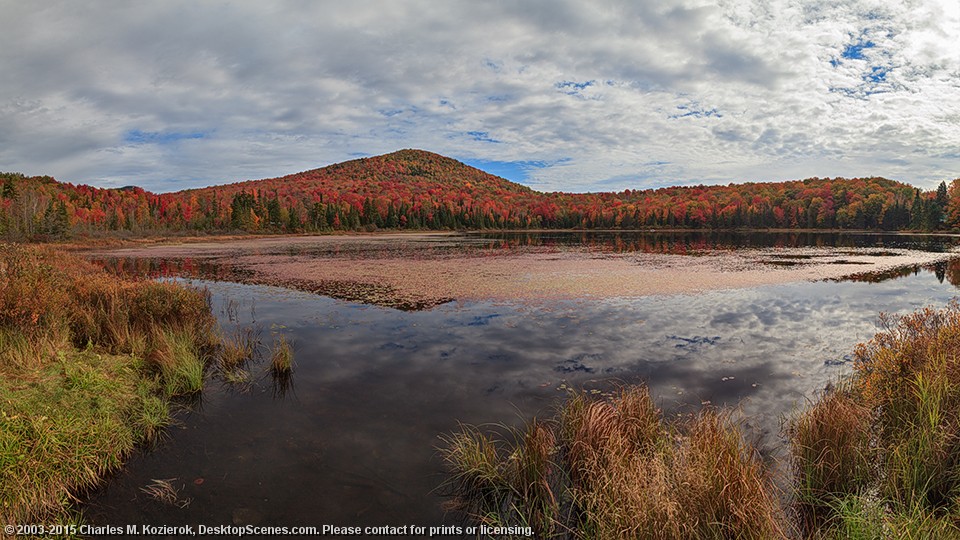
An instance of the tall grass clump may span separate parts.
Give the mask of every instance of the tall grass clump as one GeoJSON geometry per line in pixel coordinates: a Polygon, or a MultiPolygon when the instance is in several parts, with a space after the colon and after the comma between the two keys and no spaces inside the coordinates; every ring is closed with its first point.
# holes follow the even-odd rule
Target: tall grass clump
{"type": "Polygon", "coordinates": [[[532,527],[538,538],[564,537],[616,539],[623,538],[785,538],[784,518],[778,497],[758,452],[746,441],[727,415],[708,409],[684,423],[666,423],[645,387],[630,387],[607,399],[593,399],[584,394],[574,394],[549,422],[532,421],[525,430],[513,433],[512,443],[485,434],[473,427],[447,437],[441,451],[453,474],[450,484],[454,507],[481,522],[532,527]]]}
{"type": "Polygon", "coordinates": [[[960,306],[955,301],[942,311],[926,308],[905,316],[881,316],[882,330],[872,340],[855,348],[855,371],[841,386],[801,413],[793,422],[790,432],[799,510],[809,533],[848,526],[852,500],[863,508],[880,507],[883,511],[871,513],[872,519],[899,537],[935,537],[960,538],[960,417],[960,306]],[[923,531],[937,531],[937,536],[928,536],[923,531]]]}
{"type": "Polygon", "coordinates": [[[867,488],[871,480],[872,471],[870,422],[869,411],[855,399],[849,390],[839,389],[825,393],[816,405],[795,420],[791,428],[791,455],[794,465],[795,495],[804,529],[811,530],[826,518],[833,514],[838,504],[844,504],[867,488]]]}
{"type": "Polygon", "coordinates": [[[505,463],[500,446],[495,437],[470,426],[464,426],[460,432],[442,437],[444,444],[442,450],[444,459],[450,467],[452,475],[449,485],[455,495],[450,505],[453,509],[467,513],[482,522],[510,507],[510,501],[512,494],[506,475],[505,463]]]}
{"type": "Polygon", "coordinates": [[[293,349],[288,339],[282,334],[274,341],[271,352],[271,371],[277,375],[288,375],[292,373],[293,365],[293,349]]]}
{"type": "Polygon", "coordinates": [[[253,359],[260,341],[256,331],[251,327],[247,327],[237,328],[232,335],[223,339],[219,355],[219,365],[222,370],[228,371],[240,368],[246,363],[253,359]]]}
{"type": "Polygon", "coordinates": [[[148,357],[159,371],[164,393],[168,396],[173,396],[194,394],[202,390],[206,363],[203,358],[192,333],[181,331],[164,331],[160,330],[152,341],[153,349],[148,357]]]}
{"type": "Polygon", "coordinates": [[[216,324],[209,308],[209,299],[203,293],[173,284],[118,279],[82,259],[47,247],[1,244],[0,249],[0,404],[0,502],[0,522],[26,523],[65,518],[68,506],[81,491],[94,485],[106,474],[117,467],[136,444],[155,439],[169,423],[169,397],[196,393],[202,387],[205,364],[217,345],[216,324]]]}

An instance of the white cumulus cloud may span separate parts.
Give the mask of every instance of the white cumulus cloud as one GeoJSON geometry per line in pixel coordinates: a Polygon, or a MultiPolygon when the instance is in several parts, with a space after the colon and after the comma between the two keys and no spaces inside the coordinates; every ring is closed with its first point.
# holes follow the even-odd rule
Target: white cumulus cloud
{"type": "Polygon", "coordinates": [[[418,147],[462,159],[524,163],[527,184],[542,190],[612,190],[681,184],[790,179],[812,176],[886,176],[927,188],[960,175],[960,46],[960,10],[956,1],[853,2],[733,0],[472,2],[419,0],[338,2],[0,2],[0,168],[102,186],[140,185],[159,191],[282,175],[356,157],[418,147]]]}

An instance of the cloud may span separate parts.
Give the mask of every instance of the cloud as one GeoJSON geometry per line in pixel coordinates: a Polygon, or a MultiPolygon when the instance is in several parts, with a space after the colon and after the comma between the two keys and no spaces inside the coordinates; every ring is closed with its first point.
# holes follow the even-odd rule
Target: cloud
{"type": "Polygon", "coordinates": [[[192,3],[24,3],[0,0],[0,64],[5,67],[0,89],[0,168],[101,185],[140,185],[159,191],[287,174],[351,158],[413,147],[475,161],[541,163],[546,166],[525,169],[527,183],[548,190],[606,189],[612,179],[624,187],[836,176],[882,175],[929,187],[958,175],[955,141],[960,139],[960,55],[952,44],[960,28],[958,7],[949,1],[900,4],[760,1],[574,2],[472,3],[415,0],[395,2],[313,3],[280,2],[192,3]]]}

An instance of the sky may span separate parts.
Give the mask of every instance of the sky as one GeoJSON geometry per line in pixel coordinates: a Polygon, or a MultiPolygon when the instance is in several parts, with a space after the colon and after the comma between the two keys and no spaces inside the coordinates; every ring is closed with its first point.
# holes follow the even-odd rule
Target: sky
{"type": "Polygon", "coordinates": [[[542,191],[614,191],[684,185],[826,177],[883,176],[927,189],[960,176],[960,3],[955,0],[903,1],[768,0],[485,1],[182,1],[74,2],[0,0],[0,171],[51,175],[62,181],[108,187],[135,185],[160,192],[283,175],[411,147],[443,154],[542,191]]]}

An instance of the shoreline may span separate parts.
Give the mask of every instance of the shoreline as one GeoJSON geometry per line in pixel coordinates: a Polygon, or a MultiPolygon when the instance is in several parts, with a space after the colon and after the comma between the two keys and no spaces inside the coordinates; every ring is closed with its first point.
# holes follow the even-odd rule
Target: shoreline
{"type": "Polygon", "coordinates": [[[351,301],[404,309],[424,309],[453,300],[527,301],[693,294],[710,290],[736,289],[805,281],[838,280],[864,274],[938,263],[959,256],[956,252],[936,253],[900,248],[754,248],[694,251],[690,254],[619,252],[568,246],[510,246],[480,245],[470,252],[457,242],[443,243],[451,234],[422,233],[395,235],[244,238],[228,242],[146,246],[87,252],[87,256],[156,259],[196,259],[230,268],[239,282],[286,287],[351,301]]]}
{"type": "Polygon", "coordinates": [[[495,229],[445,230],[385,229],[372,232],[339,230],[319,233],[268,233],[256,234],[243,232],[201,235],[194,234],[133,237],[128,238],[108,236],[50,243],[55,247],[70,251],[91,251],[107,249],[121,249],[157,245],[172,245],[229,242],[243,240],[280,240],[297,238],[365,238],[427,236],[436,237],[466,235],[503,234],[547,234],[552,233],[615,234],[812,234],[873,235],[960,237],[960,233],[953,231],[924,232],[903,230],[891,231],[864,229],[792,229],[786,228],[750,229],[693,229],[671,228],[619,229],[495,229]]]}

